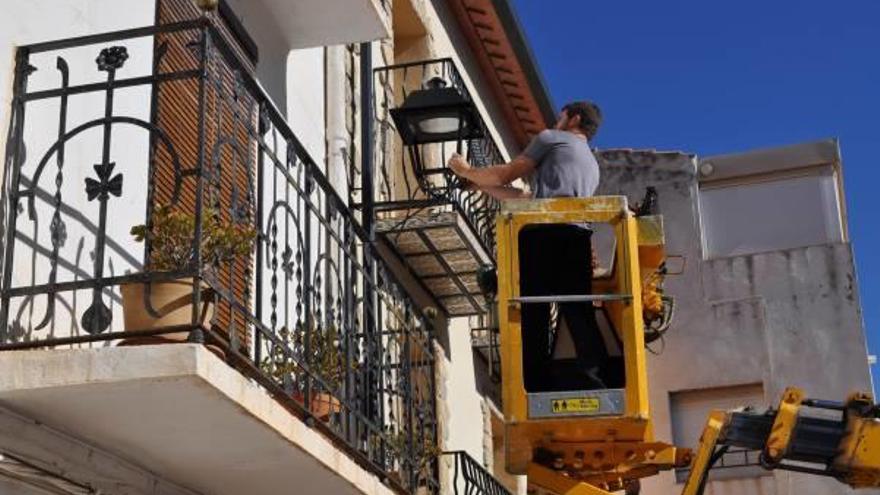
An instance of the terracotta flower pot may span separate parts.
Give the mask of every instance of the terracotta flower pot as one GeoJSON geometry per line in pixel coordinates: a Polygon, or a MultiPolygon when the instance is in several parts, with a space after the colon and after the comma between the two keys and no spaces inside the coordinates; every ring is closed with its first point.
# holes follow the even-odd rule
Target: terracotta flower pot
{"type": "MultiPolygon", "coordinates": [[[[308,408],[312,414],[325,422],[329,421],[331,413],[341,413],[342,406],[340,401],[330,394],[326,393],[314,393],[311,399],[311,403],[308,408]]],[[[293,392],[293,397],[297,402],[304,403],[304,395],[300,392],[293,392]]]]}
{"type": "MultiPolygon", "coordinates": [[[[150,330],[192,324],[194,278],[183,278],[165,282],[139,283],[124,284],[120,286],[123,302],[124,323],[125,331],[150,330]],[[149,285],[149,302],[156,315],[150,313],[146,304],[145,293],[149,285]]],[[[120,345],[152,344],[165,342],[176,343],[185,342],[189,335],[188,330],[156,336],[134,337],[124,340],[120,345]]],[[[206,284],[202,284],[202,298],[198,321],[204,325],[208,325],[212,318],[215,310],[211,290],[206,284]]]]}

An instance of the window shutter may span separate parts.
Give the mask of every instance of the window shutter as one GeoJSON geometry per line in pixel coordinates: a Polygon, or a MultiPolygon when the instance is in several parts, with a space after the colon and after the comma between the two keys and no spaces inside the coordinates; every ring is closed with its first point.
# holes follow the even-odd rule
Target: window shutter
{"type": "MultiPolygon", "coordinates": [[[[254,184],[257,144],[253,137],[259,114],[257,102],[242,88],[237,87],[236,67],[230,65],[217,53],[209,59],[204,114],[205,134],[204,149],[207,172],[202,194],[203,208],[213,208],[224,222],[232,221],[233,209],[238,211],[239,220],[254,223],[254,184]]],[[[181,170],[195,169],[199,162],[199,84],[197,80],[180,80],[157,83],[154,90],[153,119],[157,126],[165,132],[179,155],[181,170]]],[[[235,337],[240,347],[246,348],[250,344],[246,311],[250,313],[253,295],[251,285],[253,270],[253,253],[220,267],[216,274],[220,287],[232,295],[238,307],[221,298],[215,310],[215,328],[224,332],[228,338],[235,337]]],[[[153,146],[151,209],[174,203],[173,208],[195,213],[197,182],[196,175],[176,176],[172,158],[163,146],[153,146]],[[175,203],[173,194],[179,186],[179,195],[175,203]]],[[[156,72],[161,73],[199,68],[199,34],[196,30],[156,35],[156,72]]],[[[249,72],[255,69],[255,50],[241,41],[240,27],[225,21],[222,10],[207,14],[249,72]]],[[[200,18],[203,14],[192,0],[157,0],[157,23],[162,25],[200,18]]]]}

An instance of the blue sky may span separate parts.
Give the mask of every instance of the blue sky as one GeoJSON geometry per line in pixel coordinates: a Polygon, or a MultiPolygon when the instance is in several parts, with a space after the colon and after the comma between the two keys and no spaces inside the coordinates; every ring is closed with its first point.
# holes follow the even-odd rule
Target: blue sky
{"type": "MultiPolygon", "coordinates": [[[[513,0],[556,104],[584,98],[599,102],[606,119],[595,142],[596,146],[647,148],[691,151],[703,156],[836,137],[841,141],[850,234],[855,250],[859,283],[870,352],[880,355],[880,230],[880,209],[880,2],[869,0],[838,2],[803,0],[708,2],[704,0],[660,1],[513,0]]],[[[874,367],[874,376],[880,380],[880,368],[874,367]]]]}

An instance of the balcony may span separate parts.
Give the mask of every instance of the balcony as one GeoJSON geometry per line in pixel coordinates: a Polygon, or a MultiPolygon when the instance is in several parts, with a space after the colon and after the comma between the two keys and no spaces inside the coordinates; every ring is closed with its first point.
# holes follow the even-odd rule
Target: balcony
{"type": "Polygon", "coordinates": [[[210,493],[276,493],[281,486],[300,486],[304,493],[437,493],[433,333],[427,320],[378,255],[369,238],[219,30],[210,21],[200,20],[23,46],[18,50],[11,125],[7,145],[3,208],[3,276],[0,294],[0,404],[169,476],[182,485],[210,493]]]}
{"type": "MultiPolygon", "coordinates": [[[[302,48],[371,41],[386,38],[390,35],[390,15],[386,9],[391,9],[384,0],[259,0],[254,4],[260,4],[263,8],[255,12],[262,19],[273,19],[290,48],[302,48]]],[[[249,8],[249,2],[242,2],[243,8],[249,8]]]]}
{"type": "Polygon", "coordinates": [[[487,471],[484,467],[464,451],[443,452],[444,457],[451,458],[453,465],[452,480],[450,484],[453,489],[449,490],[455,495],[512,495],[510,491],[487,471]]]}
{"type": "Polygon", "coordinates": [[[474,166],[488,166],[505,161],[453,60],[446,58],[382,67],[375,70],[373,103],[375,134],[373,154],[376,168],[374,203],[363,198],[362,205],[377,212],[376,227],[382,238],[389,244],[447,316],[484,315],[488,304],[477,283],[477,273],[482,267],[494,265],[495,217],[500,204],[480,191],[470,190],[445,167],[452,153],[462,154],[474,166]],[[457,96],[456,111],[464,112],[460,132],[441,142],[416,140],[406,143],[400,132],[412,132],[395,122],[394,112],[407,102],[409,98],[432,83],[457,96]]]}

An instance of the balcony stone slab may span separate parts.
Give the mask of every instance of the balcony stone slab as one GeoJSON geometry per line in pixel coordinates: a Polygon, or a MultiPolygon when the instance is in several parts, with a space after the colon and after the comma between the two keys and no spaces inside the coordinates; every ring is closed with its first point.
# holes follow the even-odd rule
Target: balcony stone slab
{"type": "Polygon", "coordinates": [[[0,352],[0,405],[94,445],[202,494],[274,494],[285,492],[301,494],[393,494],[379,479],[269,396],[267,392],[199,344],[81,349],[0,352]]]}
{"type": "Polygon", "coordinates": [[[271,15],[290,49],[294,49],[371,41],[390,37],[390,20],[382,0],[258,0],[271,15]]]}

